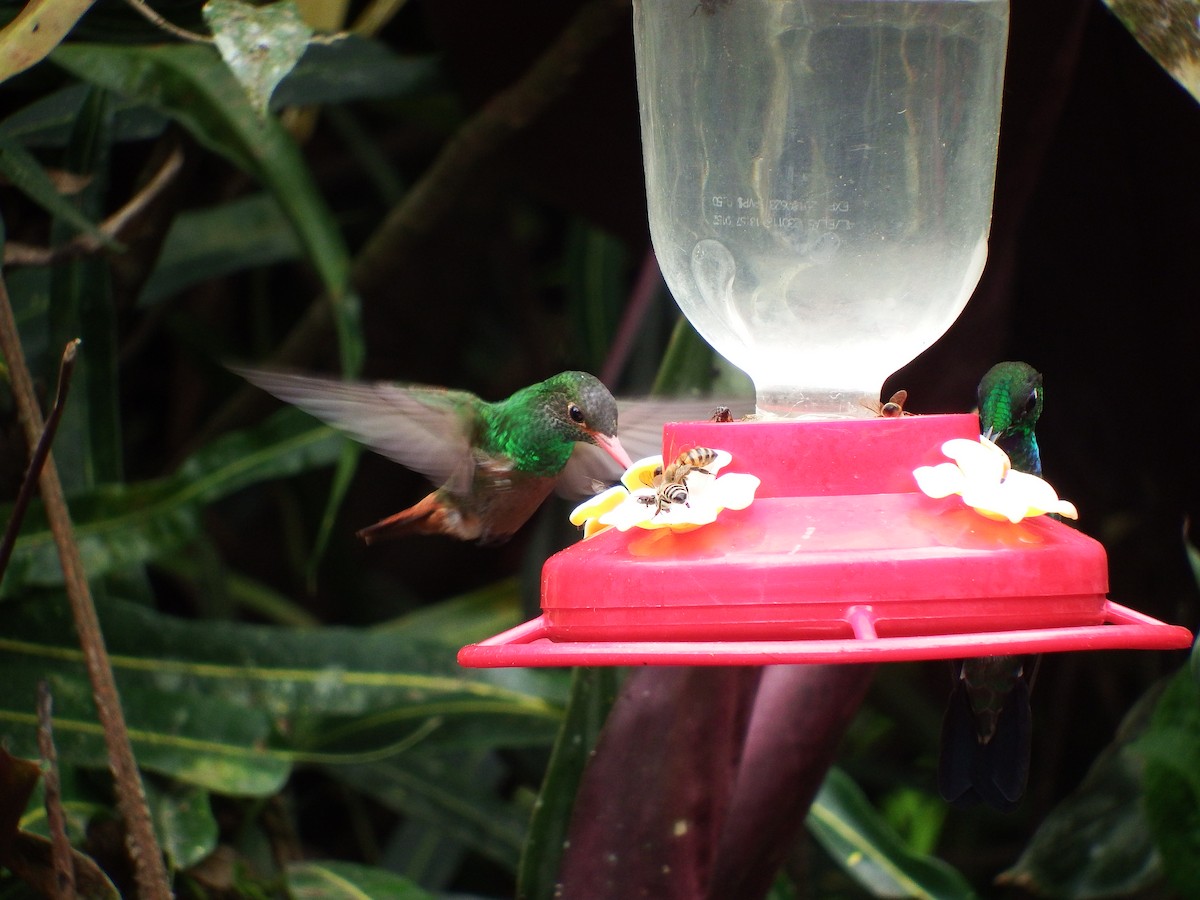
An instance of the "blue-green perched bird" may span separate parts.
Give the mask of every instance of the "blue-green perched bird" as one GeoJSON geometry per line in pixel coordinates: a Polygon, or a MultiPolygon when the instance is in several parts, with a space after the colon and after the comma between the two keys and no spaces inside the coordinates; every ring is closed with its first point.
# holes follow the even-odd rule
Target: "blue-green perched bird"
{"type": "MultiPolygon", "coordinates": [[[[982,802],[1005,812],[1014,808],[1024,793],[1029,769],[1032,728],[1029,697],[1037,656],[993,656],[954,661],[954,687],[943,722],[938,772],[938,788],[943,799],[957,807],[968,807],[982,802]]],[[[1005,451],[1014,470],[1041,477],[1042,469],[1035,428],[1043,407],[1042,375],[1026,363],[1012,361],[995,364],[979,383],[978,397],[981,434],[1005,451]]]]}

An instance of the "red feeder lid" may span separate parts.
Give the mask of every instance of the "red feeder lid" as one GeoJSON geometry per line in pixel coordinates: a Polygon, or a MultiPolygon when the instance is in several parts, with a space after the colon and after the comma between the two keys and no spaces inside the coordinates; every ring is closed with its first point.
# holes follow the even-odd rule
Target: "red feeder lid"
{"type": "Polygon", "coordinates": [[[988,520],[953,497],[935,501],[918,491],[912,470],[945,461],[940,448],[949,438],[979,438],[975,416],[955,415],[853,420],[670,424],[664,430],[665,458],[697,446],[724,449],[734,457],[724,472],[749,472],[762,479],[754,502],[744,510],[725,510],[713,524],[689,532],[615,528],[558,553],[544,564],[541,617],[458,653],[464,666],[824,663],[922,659],[1086,649],[1170,649],[1190,646],[1191,632],[1135,613],[1107,600],[1107,563],[1102,545],[1073,528],[1042,516],[1016,524],[988,520]]]}

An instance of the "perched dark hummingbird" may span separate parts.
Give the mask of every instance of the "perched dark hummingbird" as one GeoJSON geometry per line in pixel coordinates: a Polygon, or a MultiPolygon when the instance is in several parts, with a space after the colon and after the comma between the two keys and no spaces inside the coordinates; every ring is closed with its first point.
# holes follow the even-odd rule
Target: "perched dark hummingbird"
{"type": "MultiPolygon", "coordinates": [[[[632,463],[617,437],[617,405],[612,395],[595,376],[572,370],[515,392],[506,400],[489,403],[468,392],[418,385],[346,382],[314,376],[235,368],[248,381],[343,431],[375,451],[431,479],[437,488],[412,506],[357,532],[366,543],[414,533],[443,534],[463,540],[504,541],[526,522],[567,474],[568,463],[574,459],[579,469],[595,471],[599,456],[611,470],[610,459],[626,469],[632,463]]],[[[574,478],[582,494],[590,488],[590,478],[581,471],[574,478]]]]}
{"type": "MultiPolygon", "coordinates": [[[[995,656],[954,661],[954,688],[943,721],[938,772],[939,791],[944,800],[959,808],[983,802],[1005,812],[1015,807],[1025,791],[1031,752],[1031,730],[1030,689],[1038,658],[1031,656],[995,656]]],[[[1009,361],[994,365],[984,376],[977,389],[982,437],[994,441],[1008,456],[1013,469],[1041,477],[1042,471],[1035,427],[1043,408],[1042,375],[1026,363],[1009,361]]]]}

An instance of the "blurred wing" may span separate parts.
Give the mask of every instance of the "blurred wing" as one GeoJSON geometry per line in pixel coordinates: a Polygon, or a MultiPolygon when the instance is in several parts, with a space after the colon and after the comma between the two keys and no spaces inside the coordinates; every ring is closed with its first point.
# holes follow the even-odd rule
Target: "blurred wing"
{"type": "Polygon", "coordinates": [[[468,493],[473,481],[475,461],[471,448],[471,437],[480,401],[471,393],[431,387],[401,385],[384,382],[369,383],[347,382],[319,377],[230,366],[233,371],[261,389],[335,427],[376,452],[431,479],[436,484],[457,493],[468,493]]]}
{"type": "MultiPolygon", "coordinates": [[[[754,411],[754,399],[739,398],[735,400],[718,398],[698,399],[647,398],[643,399],[618,399],[618,439],[633,461],[661,454],[663,425],[668,422],[708,421],[719,406],[729,407],[735,419],[754,411]]],[[[599,447],[584,443],[576,443],[570,459],[558,479],[555,491],[569,499],[581,499],[599,492],[619,481],[622,471],[617,463],[599,447]]]]}
{"type": "MultiPolygon", "coordinates": [[[[623,471],[618,463],[608,454],[598,446],[576,441],[570,458],[556,480],[555,489],[559,495],[569,500],[581,500],[600,492],[613,485],[619,481],[623,471]]],[[[633,459],[641,458],[635,455],[633,459]]]]}

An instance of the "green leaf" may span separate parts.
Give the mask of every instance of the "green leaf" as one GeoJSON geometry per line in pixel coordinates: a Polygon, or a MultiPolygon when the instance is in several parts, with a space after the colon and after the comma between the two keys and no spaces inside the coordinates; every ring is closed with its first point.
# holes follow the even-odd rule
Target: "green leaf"
{"type": "Polygon", "coordinates": [[[265,117],[269,100],[277,85],[294,67],[305,51],[313,34],[294,3],[286,0],[261,7],[232,0],[208,0],[203,9],[203,14],[222,57],[246,92],[252,106],[265,117]]]}
{"type": "Polygon", "coordinates": [[[477,590],[424,607],[397,619],[374,627],[373,632],[397,635],[407,640],[433,642],[452,647],[459,647],[477,640],[480,635],[489,635],[508,629],[519,622],[519,586],[516,578],[509,578],[485,586],[477,590]]]}
{"type": "Polygon", "coordinates": [[[530,824],[528,837],[522,850],[518,875],[517,897],[523,900],[549,900],[555,896],[554,886],[579,782],[619,688],[621,672],[611,667],[573,668],[570,695],[566,715],[556,741],[530,824]]]}
{"type": "MultiPolygon", "coordinates": [[[[254,429],[226,434],[185,461],[173,476],[129,485],[107,485],[71,500],[72,519],[85,568],[91,578],[174,552],[194,538],[200,529],[200,512],[205,505],[242,488],[264,480],[280,478],[334,461],[344,440],[328,427],[313,424],[312,418],[287,407],[254,429]]],[[[28,586],[58,586],[63,580],[54,542],[40,504],[31,507],[26,522],[0,586],[0,596],[11,595],[28,586]]]]}
{"type": "MultiPolygon", "coordinates": [[[[0,132],[27,147],[47,147],[60,148],[66,144],[73,128],[93,88],[87,83],[73,83],[66,87],[40,97],[3,120],[0,124],[0,132]]],[[[112,103],[114,141],[148,140],[158,137],[167,126],[167,119],[139,102],[115,99],[112,103]]]]}
{"type": "MultiPolygon", "coordinates": [[[[133,604],[108,600],[97,604],[137,758],[144,768],[220,793],[261,796],[277,791],[295,762],[365,765],[417,747],[425,752],[550,744],[562,718],[562,674],[470,671],[456,667],[453,647],[436,642],[411,640],[401,632],[346,629],[293,629],[174,619],[133,604]]],[[[5,605],[5,628],[0,640],[0,727],[16,753],[36,753],[32,704],[37,679],[49,677],[55,700],[55,734],[61,758],[82,765],[105,766],[106,754],[66,602],[62,597],[47,596],[5,605]]]]}
{"type": "Polygon", "coordinates": [[[965,898],[975,896],[970,886],[960,873],[942,861],[912,853],[882,818],[850,777],[836,767],[830,770],[810,810],[807,821],[809,831],[844,870],[877,897],[934,898],[965,898]]]}
{"type": "Polygon", "coordinates": [[[186,211],[175,218],[168,232],[155,268],[141,291],[139,305],[147,306],[200,283],[253,267],[262,267],[299,257],[302,248],[275,198],[269,194],[260,193],[246,196],[215,207],[186,211]]]}
{"type": "Polygon", "coordinates": [[[1183,896],[1200,896],[1200,688],[1186,666],[1171,679],[1156,709],[1149,730],[1132,748],[1145,757],[1145,809],[1150,828],[1162,856],[1163,868],[1169,880],[1183,896]]]}
{"type": "Polygon", "coordinates": [[[392,900],[434,900],[433,896],[407,879],[384,870],[351,863],[331,861],[314,861],[290,864],[286,869],[287,889],[292,900],[366,900],[370,898],[388,898],[392,900]]]}
{"type": "Polygon", "coordinates": [[[180,784],[160,785],[153,780],[145,779],[147,799],[161,845],[172,870],[188,868],[208,856],[216,848],[220,829],[211,809],[208,792],[199,788],[180,784]]]}
{"type": "Polygon", "coordinates": [[[682,396],[699,392],[727,396],[754,396],[754,389],[747,376],[720,357],[696,331],[685,317],[679,316],[658,371],[653,390],[655,394],[666,396],[682,396]]]}
{"type": "Polygon", "coordinates": [[[1132,893],[1145,888],[1161,878],[1161,861],[1151,837],[1142,803],[1142,761],[1131,745],[1145,730],[1162,688],[1161,683],[1142,697],[1124,719],[1113,742],[1098,757],[1078,787],[1045,818],[1016,864],[999,877],[1000,883],[1013,883],[1035,893],[1074,897],[1100,897],[1132,893]]]}
{"type": "Polygon", "coordinates": [[[153,106],[179,122],[205,146],[257,177],[272,193],[290,221],[321,279],[332,305],[345,375],[354,376],[360,371],[363,349],[359,302],[349,285],[350,257],[333,216],[318,191],[300,151],[286,130],[271,116],[262,116],[253,108],[220,56],[212,48],[193,45],[137,46],[70,44],[53,51],[52,60],[78,77],[153,106]]]}
{"type": "Polygon", "coordinates": [[[575,323],[574,332],[578,337],[578,351],[590,370],[599,371],[613,341],[625,302],[628,289],[629,254],[625,242],[601,230],[575,221],[568,230],[565,266],[568,305],[575,323]]]}
{"type": "Polygon", "coordinates": [[[14,187],[53,216],[67,222],[74,230],[84,232],[96,238],[107,247],[118,249],[120,245],[102,232],[98,226],[81,213],[72,201],[61,195],[49,176],[34,156],[9,135],[0,131],[0,171],[14,187]]]}
{"type": "Polygon", "coordinates": [[[340,768],[333,774],[388,808],[438,831],[446,837],[515,872],[526,825],[526,816],[513,803],[499,798],[493,785],[496,762],[490,753],[429,753],[418,750],[371,766],[340,768]]]}
{"type": "Polygon", "coordinates": [[[882,804],[885,819],[898,834],[902,835],[906,845],[917,854],[931,854],[936,849],[948,808],[941,799],[924,792],[910,788],[902,787],[888,793],[882,804]]]}
{"type": "MultiPolygon", "coordinates": [[[[69,260],[50,269],[50,334],[53,347],[59,353],[69,340],[82,339],[70,393],[56,439],[55,455],[64,490],[69,493],[90,489],[99,483],[119,481],[124,473],[120,403],[117,391],[118,346],[117,313],[112,294],[112,271],[105,260],[92,256],[69,260]]],[[[64,158],[67,169],[87,176],[90,182],[77,198],[82,213],[100,216],[109,179],[111,117],[108,92],[92,88],[86,96],[70,134],[64,158]]],[[[57,218],[52,224],[52,244],[66,241],[69,232],[57,218]]]]}
{"type": "Polygon", "coordinates": [[[439,61],[433,56],[400,56],[383,43],[350,33],[343,39],[330,43],[310,44],[308,50],[272,95],[270,107],[275,110],[287,106],[337,104],[356,99],[398,97],[426,90],[435,85],[439,71],[439,61]]]}

